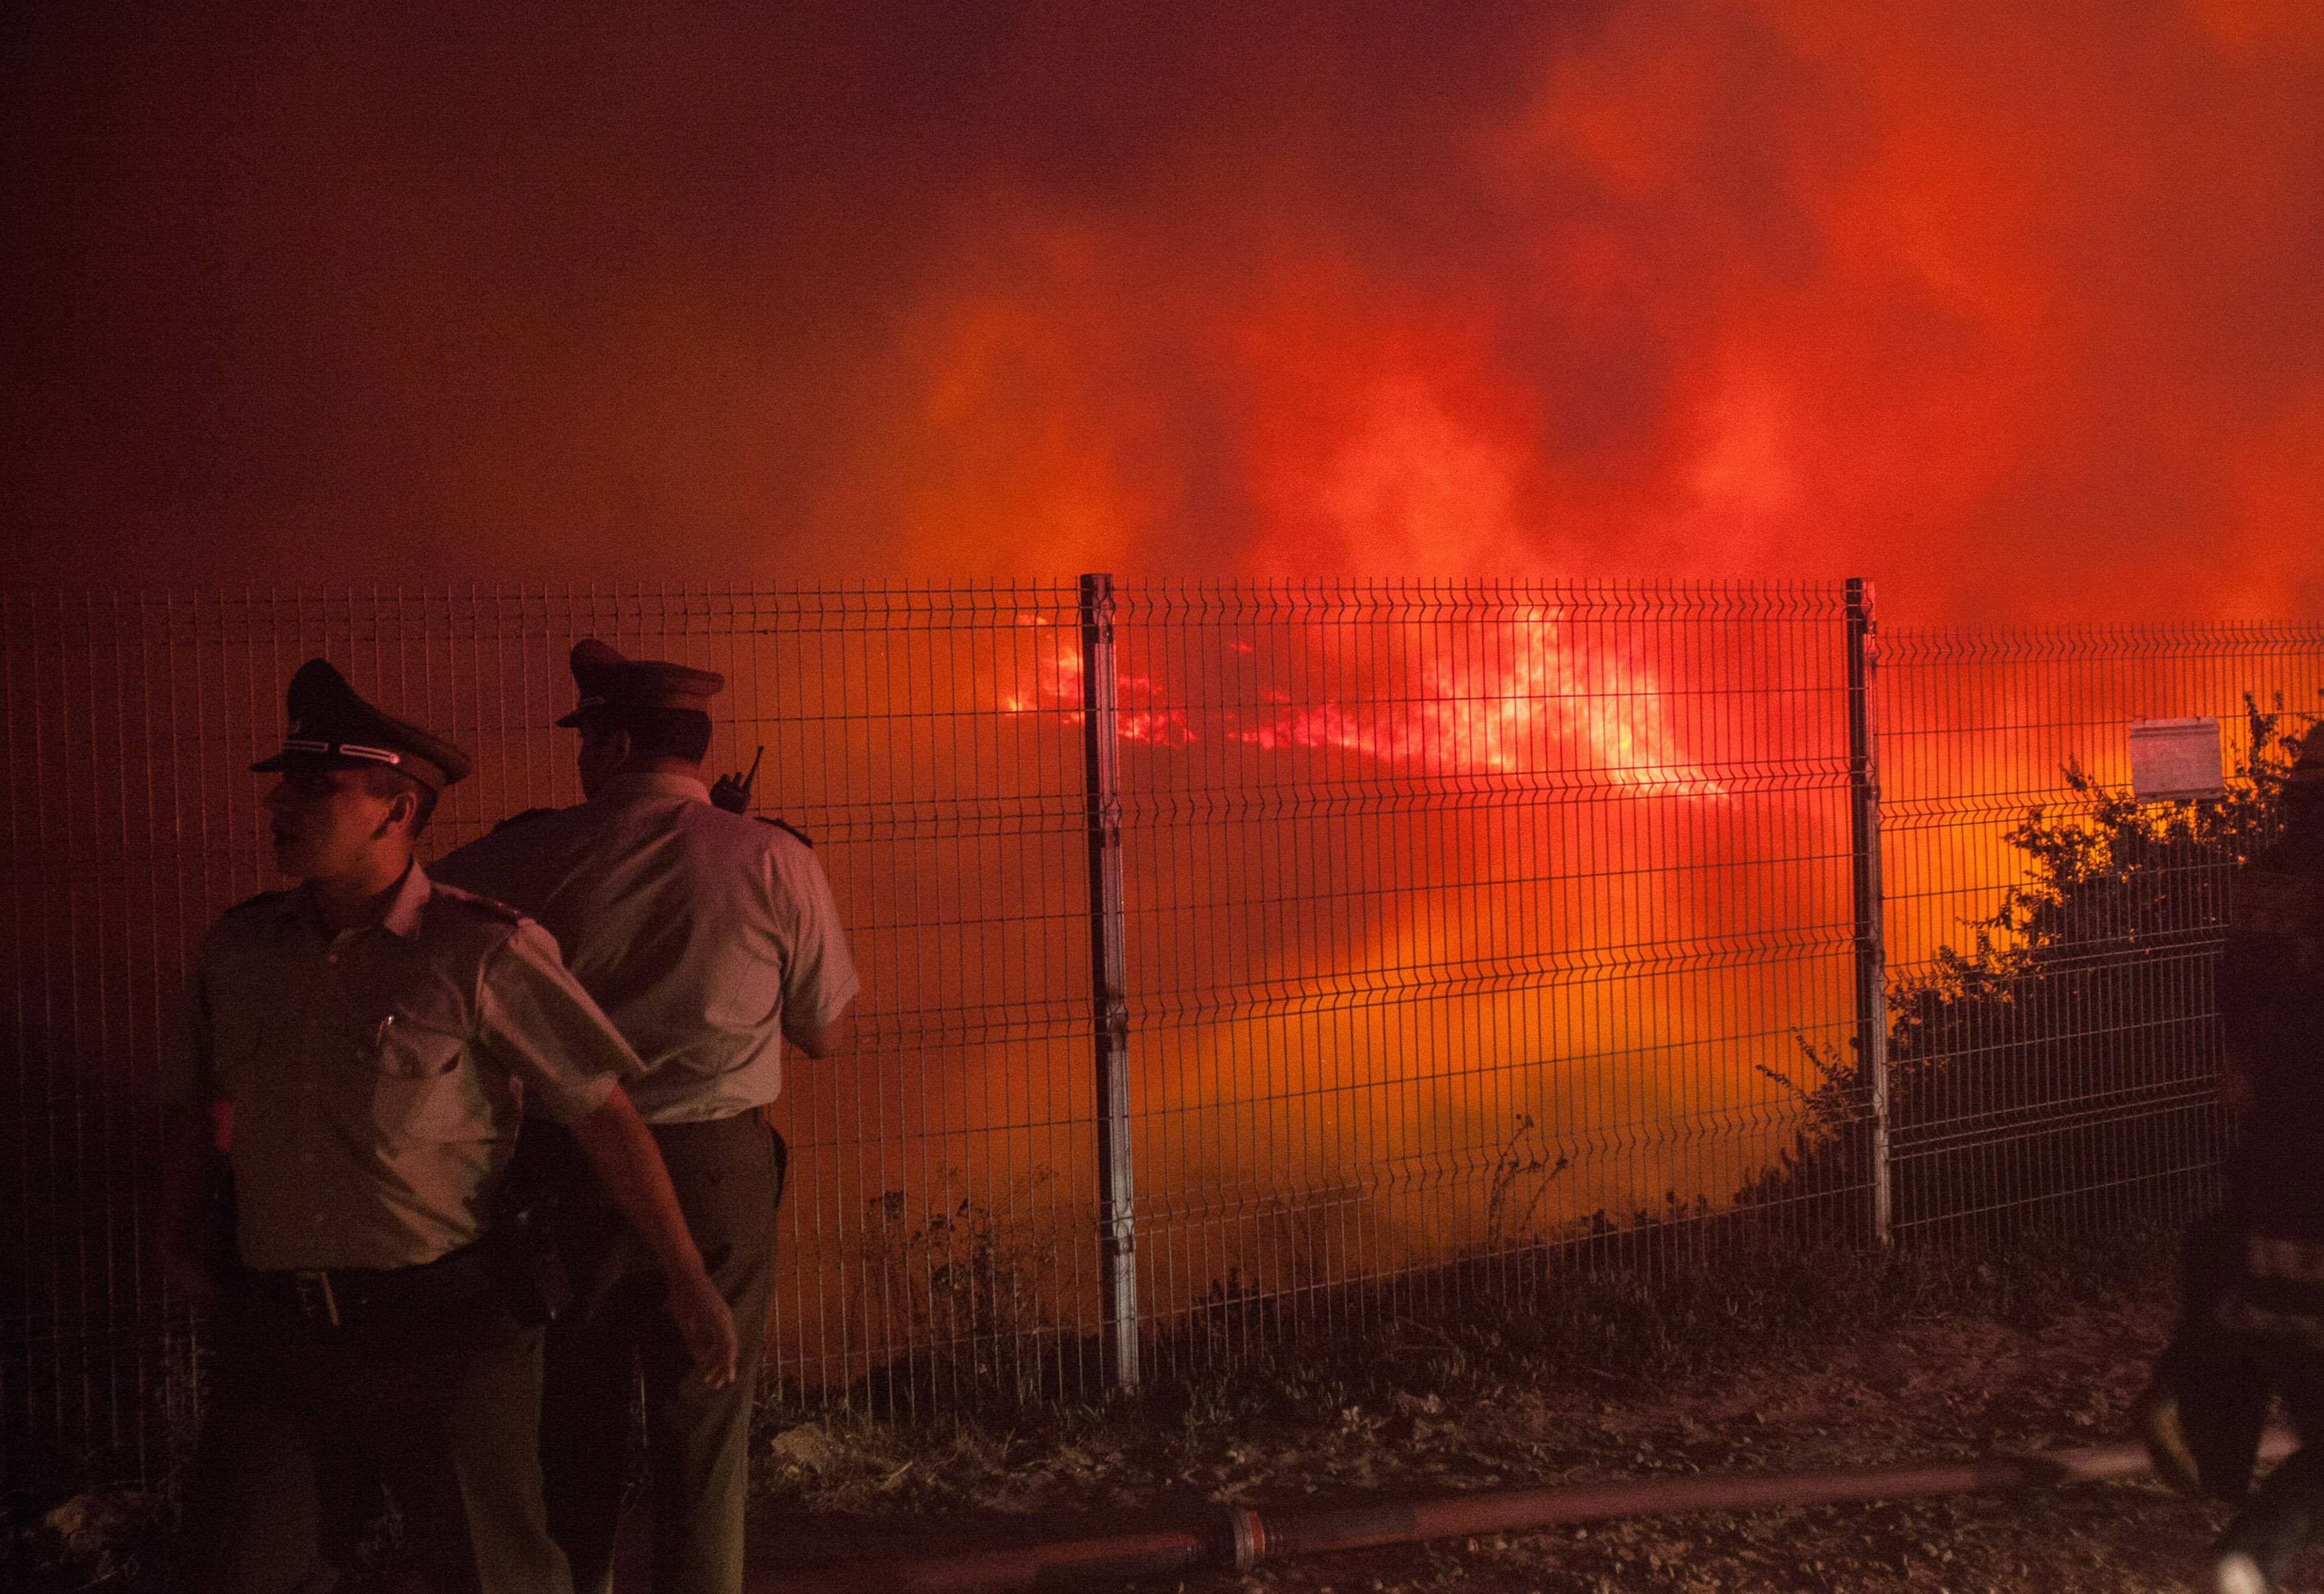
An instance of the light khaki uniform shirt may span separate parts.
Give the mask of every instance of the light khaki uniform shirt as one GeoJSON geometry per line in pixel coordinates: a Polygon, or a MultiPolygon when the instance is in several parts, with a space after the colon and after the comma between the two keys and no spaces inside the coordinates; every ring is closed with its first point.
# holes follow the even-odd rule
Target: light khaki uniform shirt
{"type": "Polygon", "coordinates": [[[426,1263],[481,1237],[524,1109],[567,1124],[588,1115],[639,1063],[561,961],[548,932],[504,906],[438,885],[415,863],[378,923],[334,934],[324,927],[305,889],[267,894],[230,910],[210,929],[198,957],[166,1100],[183,1103],[228,1101],[242,1258],[257,1269],[389,1268],[426,1263]]]}
{"type": "Polygon", "coordinates": [[[771,1102],[781,1091],[784,1022],[817,1027],[835,1020],[860,990],[858,977],[828,881],[811,847],[783,828],[712,806],[702,780],[671,772],[615,775],[586,803],[519,819],[436,863],[438,876],[516,906],[550,928],[571,970],[628,1039],[649,1072],[627,1088],[648,1122],[674,1123],[721,1119],[771,1102]]]}

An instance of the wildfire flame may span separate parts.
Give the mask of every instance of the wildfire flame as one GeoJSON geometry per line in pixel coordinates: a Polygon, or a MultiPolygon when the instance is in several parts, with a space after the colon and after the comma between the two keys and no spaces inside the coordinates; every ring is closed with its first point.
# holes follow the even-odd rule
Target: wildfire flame
{"type": "MultiPolygon", "coordinates": [[[[1413,695],[1327,699],[1302,706],[1279,689],[1261,693],[1267,706],[1195,708],[1177,701],[1149,672],[1124,669],[1116,675],[1115,731],[1122,742],[1175,749],[1213,740],[1269,750],[1335,750],[1437,776],[1521,776],[1566,772],[1624,788],[1697,797],[1724,797],[1729,790],[1683,748],[1653,668],[1621,643],[1576,645],[1568,639],[1557,611],[1544,607],[1488,626],[1481,645],[1449,659],[1439,650],[1423,659],[1413,695]]],[[[1065,724],[1081,724],[1085,703],[1083,659],[1071,631],[1046,615],[1019,615],[1018,624],[1043,631],[1027,686],[1000,694],[999,707],[1010,714],[1056,714],[1065,724]]],[[[1232,640],[1221,644],[1222,659],[1254,658],[1253,643],[1232,640]]]]}

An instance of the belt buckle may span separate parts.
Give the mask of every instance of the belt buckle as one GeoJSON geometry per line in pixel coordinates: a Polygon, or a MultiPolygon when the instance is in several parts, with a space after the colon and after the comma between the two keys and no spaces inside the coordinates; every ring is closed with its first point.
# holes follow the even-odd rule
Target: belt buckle
{"type": "Polygon", "coordinates": [[[291,1275],[298,1308],[301,1317],[310,1322],[318,1321],[335,1328],[342,1324],[329,1274],[326,1271],[298,1271],[291,1275]]]}

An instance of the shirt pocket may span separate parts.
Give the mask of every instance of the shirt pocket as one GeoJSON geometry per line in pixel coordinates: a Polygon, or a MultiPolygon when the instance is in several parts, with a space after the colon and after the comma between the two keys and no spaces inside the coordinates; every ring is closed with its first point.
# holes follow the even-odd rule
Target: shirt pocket
{"type": "Polygon", "coordinates": [[[402,1142],[438,1142],[472,1138],[478,1130],[478,1114],[467,1058],[467,1035],[428,1016],[397,1009],[359,1027],[352,1038],[352,1060],[358,1089],[367,1093],[372,1128],[389,1147],[402,1142]]]}

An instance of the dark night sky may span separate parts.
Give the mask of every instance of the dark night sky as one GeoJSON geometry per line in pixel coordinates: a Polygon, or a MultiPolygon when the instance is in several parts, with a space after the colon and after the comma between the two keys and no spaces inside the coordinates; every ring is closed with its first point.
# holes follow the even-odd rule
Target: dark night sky
{"type": "Polygon", "coordinates": [[[2324,613],[2324,12],[2309,0],[2171,0],[2086,8],[1711,0],[1580,5],[639,6],[507,2],[482,6],[96,6],[11,23],[9,494],[18,583],[450,582],[632,576],[740,582],[1073,572],[1876,575],[1888,612],[1924,619],[2324,613]]]}

